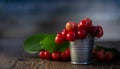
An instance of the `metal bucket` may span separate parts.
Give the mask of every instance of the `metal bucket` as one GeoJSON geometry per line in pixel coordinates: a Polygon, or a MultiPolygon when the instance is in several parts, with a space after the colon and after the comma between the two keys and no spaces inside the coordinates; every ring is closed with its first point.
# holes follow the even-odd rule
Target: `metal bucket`
{"type": "Polygon", "coordinates": [[[70,46],[71,58],[71,63],[74,64],[90,64],[92,61],[91,57],[92,59],[92,53],[94,45],[94,39],[86,38],[87,39],[79,40],[81,39],[70,42],[70,46]]]}

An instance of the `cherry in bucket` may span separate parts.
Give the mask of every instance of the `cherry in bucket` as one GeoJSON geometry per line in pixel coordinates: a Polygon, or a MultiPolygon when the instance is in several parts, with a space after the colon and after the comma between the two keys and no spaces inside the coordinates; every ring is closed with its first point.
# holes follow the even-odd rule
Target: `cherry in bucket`
{"type": "Polygon", "coordinates": [[[99,39],[102,35],[103,37],[104,32],[103,34],[103,29],[100,25],[94,26],[91,19],[89,18],[84,18],[84,19],[77,23],[78,22],[71,21],[67,22],[65,26],[65,27],[61,33],[60,31],[61,35],[60,33],[61,36],[58,36],[59,32],[55,38],[55,42],[58,44],[61,44],[65,42],[63,41],[74,41],[78,39],[92,38],[90,37],[94,38],[98,37],[99,39]]]}

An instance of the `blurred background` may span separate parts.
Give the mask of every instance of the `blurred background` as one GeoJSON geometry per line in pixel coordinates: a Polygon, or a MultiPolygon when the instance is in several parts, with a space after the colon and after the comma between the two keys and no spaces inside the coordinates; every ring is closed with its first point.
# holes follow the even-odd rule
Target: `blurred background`
{"type": "Polygon", "coordinates": [[[66,22],[71,20],[77,22],[86,17],[92,18],[93,24],[98,25],[102,25],[102,26],[104,30],[104,36],[100,39],[97,41],[120,41],[120,0],[39,0],[41,1],[35,0],[3,0],[1,1],[0,2],[0,51],[9,51],[13,53],[14,52],[15,54],[15,51],[19,52],[23,52],[23,51],[22,47],[25,40],[25,39],[34,34],[41,33],[56,33],[62,30],[65,26],[66,22]]]}

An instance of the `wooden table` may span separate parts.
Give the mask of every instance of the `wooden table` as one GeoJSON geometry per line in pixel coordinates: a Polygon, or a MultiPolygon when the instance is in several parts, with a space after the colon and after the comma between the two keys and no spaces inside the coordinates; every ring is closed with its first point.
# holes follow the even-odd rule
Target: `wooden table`
{"type": "MultiPolygon", "coordinates": [[[[70,61],[65,62],[59,61],[52,61],[52,60],[38,59],[40,58],[36,55],[38,54],[30,54],[23,52],[19,55],[19,52],[18,55],[8,54],[6,52],[2,51],[0,53],[0,69],[120,69],[120,60],[118,59],[115,61],[107,63],[105,62],[101,63],[99,62],[94,62],[93,64],[85,65],[74,65],[69,62],[70,61]]],[[[120,42],[99,42],[95,44],[104,45],[107,47],[110,46],[110,47],[115,46],[113,47],[119,46],[120,46],[120,42]]],[[[119,50],[120,47],[118,47],[119,50]]]]}

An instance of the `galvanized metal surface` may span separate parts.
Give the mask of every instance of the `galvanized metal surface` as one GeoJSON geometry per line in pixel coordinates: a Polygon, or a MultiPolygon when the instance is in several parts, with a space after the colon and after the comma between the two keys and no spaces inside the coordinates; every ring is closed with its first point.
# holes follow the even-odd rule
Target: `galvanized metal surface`
{"type": "Polygon", "coordinates": [[[70,42],[70,46],[71,56],[71,63],[74,64],[88,64],[92,62],[92,58],[91,60],[92,56],[92,52],[94,45],[94,39],[90,39],[86,38],[87,39],[79,40],[81,39],[70,42]]]}

